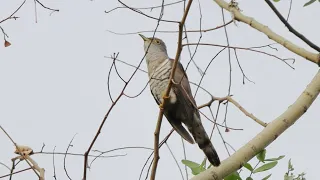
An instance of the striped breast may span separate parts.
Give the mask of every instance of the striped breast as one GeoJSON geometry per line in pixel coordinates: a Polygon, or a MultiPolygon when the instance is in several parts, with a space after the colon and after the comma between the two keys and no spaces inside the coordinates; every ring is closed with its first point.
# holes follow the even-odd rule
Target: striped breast
{"type": "MultiPolygon", "coordinates": [[[[148,69],[152,71],[149,74],[150,82],[149,80],[150,87],[152,94],[156,100],[158,104],[162,103],[163,99],[163,95],[164,95],[168,85],[169,79],[171,72],[172,66],[172,62],[168,59],[167,59],[162,62],[162,63],[155,65],[150,69],[148,69]]],[[[169,96],[170,96],[170,101],[171,103],[175,103],[176,101],[176,96],[171,89],[169,96]]]]}

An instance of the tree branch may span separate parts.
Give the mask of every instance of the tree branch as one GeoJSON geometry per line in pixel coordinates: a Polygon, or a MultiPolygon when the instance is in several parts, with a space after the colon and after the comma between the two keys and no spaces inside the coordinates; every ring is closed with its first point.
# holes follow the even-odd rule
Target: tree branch
{"type": "Polygon", "coordinates": [[[268,124],[260,120],[251,113],[250,113],[244,108],[236,101],[230,96],[225,96],[227,97],[220,97],[222,98],[217,97],[213,97],[213,100],[219,100],[220,102],[225,101],[227,101],[231,103],[235,106],[242,112],[247,116],[249,117],[262,126],[264,127],[268,126],[266,125],[268,124]]]}
{"type": "Polygon", "coordinates": [[[271,1],[267,0],[264,1],[269,5],[269,6],[282,22],[288,29],[291,32],[307,44],[314,49],[320,53],[320,47],[319,47],[313,43],[303,35],[301,34],[292,27],[288,22],[281,14],[276,8],[271,1]]]}
{"type": "Polygon", "coordinates": [[[306,50],[294,44],[288,40],[279,35],[274,32],[269,28],[267,26],[260,23],[253,18],[245,15],[241,13],[238,7],[233,5],[229,4],[223,0],[214,0],[219,6],[223,8],[232,13],[235,19],[249,25],[255,29],[263,33],[269,37],[267,38],[269,38],[282,45],[289,50],[302,57],[306,58],[306,59],[319,65],[320,67],[320,54],[313,53],[306,50]]]}
{"type": "Polygon", "coordinates": [[[173,83],[172,81],[175,74],[175,70],[177,66],[180,56],[182,49],[182,40],[183,28],[189,11],[193,0],[189,0],[185,11],[181,21],[180,20],[179,24],[178,45],[176,55],[171,72],[169,79],[169,82],[165,93],[163,97],[163,103],[161,104],[156,127],[154,134],[154,160],[152,168],[151,175],[150,179],[153,180],[155,179],[156,173],[159,157],[159,137],[162,120],[163,114],[164,114],[164,110],[163,108],[168,98],[173,83]]]}
{"type": "Polygon", "coordinates": [[[320,93],[320,71],[319,71],[303,92],[293,104],[282,114],[274,120],[256,136],[244,146],[237,151],[231,156],[222,162],[219,167],[211,168],[198,175],[193,177],[191,180],[219,180],[233,172],[241,168],[243,164],[247,162],[252,158],[259,152],[265,148],[275,140],[279,136],[299,119],[308,109],[320,93]]]}

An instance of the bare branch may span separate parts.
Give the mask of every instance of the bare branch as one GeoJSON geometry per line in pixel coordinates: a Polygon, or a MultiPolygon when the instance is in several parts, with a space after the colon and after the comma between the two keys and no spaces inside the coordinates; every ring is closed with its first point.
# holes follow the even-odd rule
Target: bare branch
{"type": "MultiPolygon", "coordinates": [[[[161,8],[166,6],[170,6],[173,5],[178,4],[185,1],[186,0],[180,0],[175,2],[164,4],[163,6],[159,5],[160,6],[143,7],[137,8],[138,7],[132,8],[137,10],[139,9],[140,10],[145,10],[150,9],[151,12],[153,9],[161,8]]],[[[110,13],[118,9],[127,8],[129,7],[117,7],[115,8],[114,8],[108,11],[105,11],[105,13],[110,13]]]]}
{"type": "Polygon", "coordinates": [[[259,124],[264,127],[268,126],[266,125],[268,124],[260,120],[251,113],[250,113],[244,108],[236,101],[230,96],[225,96],[227,97],[220,97],[222,98],[217,97],[213,97],[213,100],[217,100],[221,102],[226,101],[230,102],[234,105],[247,116],[252,119],[259,124]]]}
{"type": "MultiPolygon", "coordinates": [[[[312,48],[319,52],[320,54],[320,47],[319,47],[313,43],[303,35],[301,34],[292,27],[288,22],[281,14],[276,8],[270,0],[265,0],[265,1],[274,12],[281,21],[288,29],[291,32],[307,44],[312,48]]],[[[291,10],[291,5],[290,8],[291,10]]]]}
{"type": "Polygon", "coordinates": [[[196,44],[201,45],[209,46],[224,47],[228,47],[234,49],[245,50],[254,52],[264,54],[275,58],[280,60],[290,67],[292,69],[294,69],[294,67],[290,65],[287,61],[290,60],[295,60],[292,58],[281,58],[275,55],[262,51],[249,48],[239,47],[233,46],[221,45],[217,44],[203,43],[191,43],[187,44],[183,44],[182,46],[191,45],[198,45],[196,44]]]}
{"type": "Polygon", "coordinates": [[[295,53],[300,56],[305,58],[310,61],[319,65],[320,67],[320,54],[318,53],[313,53],[306,50],[294,44],[288,40],[277,34],[265,25],[262,24],[255,20],[251,17],[246,16],[240,12],[239,8],[234,6],[232,6],[223,0],[214,0],[219,6],[223,8],[232,13],[235,19],[249,25],[255,29],[263,33],[276,42],[277,42],[282,45],[289,50],[295,53]]]}
{"type": "MultiPolygon", "coordinates": [[[[182,31],[185,33],[186,32],[196,33],[201,32],[208,32],[216,30],[224,27],[225,26],[229,25],[232,21],[231,19],[230,21],[229,21],[225,24],[217,26],[213,28],[206,29],[192,30],[186,30],[182,31]]],[[[128,35],[144,33],[155,32],[151,30],[142,31],[132,32],[124,33],[120,33],[108,30],[105,31],[107,31],[114,34],[119,35],[128,35]]],[[[175,31],[163,30],[164,31],[159,30],[159,31],[156,32],[159,33],[179,33],[179,31],[175,31]]]]}
{"type": "MultiPolygon", "coordinates": [[[[23,153],[21,149],[17,144],[5,130],[0,124],[0,127],[2,130],[11,141],[15,146],[16,147],[16,151],[20,154],[22,158],[26,160],[26,161],[30,167],[39,178],[41,178],[41,177],[37,172],[31,163],[27,160],[29,156],[28,156],[24,153],[23,153]]],[[[14,165],[14,161],[13,159],[13,163],[14,165]]]]}
{"type": "Polygon", "coordinates": [[[163,103],[161,104],[156,127],[154,135],[154,151],[155,149],[154,156],[154,160],[151,173],[151,177],[150,180],[155,180],[156,172],[157,167],[159,158],[159,137],[162,119],[164,111],[164,109],[163,108],[166,102],[173,83],[172,80],[174,76],[175,72],[180,56],[182,49],[182,36],[184,24],[185,22],[193,0],[189,0],[185,11],[181,21],[179,22],[179,26],[178,45],[175,60],[174,59],[173,65],[169,79],[168,87],[167,88],[165,93],[163,97],[163,103]]]}

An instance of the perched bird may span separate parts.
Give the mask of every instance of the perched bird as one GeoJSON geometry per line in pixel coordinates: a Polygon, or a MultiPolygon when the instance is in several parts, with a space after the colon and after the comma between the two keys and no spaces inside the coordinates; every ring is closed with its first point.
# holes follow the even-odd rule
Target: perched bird
{"type": "MultiPolygon", "coordinates": [[[[199,112],[195,101],[192,94],[188,78],[181,63],[179,61],[178,63],[173,80],[173,84],[170,92],[168,101],[164,105],[164,115],[175,130],[177,132],[187,141],[193,145],[194,139],[200,148],[201,148],[211,164],[215,166],[220,166],[220,161],[218,155],[206,133],[201,121],[199,112]],[[184,123],[193,137],[193,139],[186,129],[181,125],[184,123]]],[[[149,84],[153,96],[158,105],[162,104],[164,95],[167,88],[174,60],[169,58],[165,44],[161,39],[155,38],[148,38],[140,34],[139,34],[144,41],[144,49],[146,53],[146,59],[148,70],[148,74],[150,79],[149,84]]]]}

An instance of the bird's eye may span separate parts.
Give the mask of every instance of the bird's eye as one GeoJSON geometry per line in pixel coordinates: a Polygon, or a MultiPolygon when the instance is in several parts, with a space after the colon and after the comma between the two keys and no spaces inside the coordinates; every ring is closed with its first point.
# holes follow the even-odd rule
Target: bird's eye
{"type": "Polygon", "coordinates": [[[159,40],[155,40],[156,44],[160,44],[160,41],[159,40]]]}

